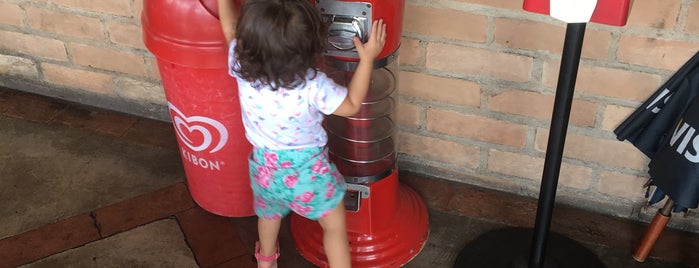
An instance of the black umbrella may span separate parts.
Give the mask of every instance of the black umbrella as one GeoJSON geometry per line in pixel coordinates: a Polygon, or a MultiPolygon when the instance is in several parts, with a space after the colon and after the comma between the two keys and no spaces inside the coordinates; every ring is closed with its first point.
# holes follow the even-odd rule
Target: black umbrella
{"type": "MultiPolygon", "coordinates": [[[[649,172],[651,176],[649,186],[658,186],[652,191],[648,191],[648,198],[651,205],[660,201],[669,193],[671,198],[675,201],[674,211],[685,211],[689,208],[696,208],[699,194],[699,189],[687,188],[689,182],[698,181],[699,170],[692,173],[691,168],[677,169],[678,165],[683,166],[682,158],[672,156],[670,147],[675,144],[675,148],[682,143],[676,144],[672,138],[682,134],[683,139],[692,138],[678,132],[682,126],[677,123],[693,115],[687,114],[683,117],[695,98],[699,93],[699,51],[693,56],[647,100],[614,130],[618,140],[627,140],[651,159],[649,172]],[[663,148],[664,152],[662,157],[656,156],[663,148]]],[[[692,129],[686,127],[686,132],[692,129]]]]}
{"type": "MultiPolygon", "coordinates": [[[[671,129],[649,164],[649,172],[653,184],[675,202],[675,211],[684,211],[690,208],[696,208],[699,204],[699,131],[699,97],[693,97],[683,114],[671,129]]],[[[699,73],[694,77],[688,77],[683,84],[690,87],[695,91],[699,91],[699,73]]]]}
{"type": "Polygon", "coordinates": [[[614,130],[619,140],[627,140],[649,157],[651,158],[648,171],[651,178],[647,184],[647,205],[652,205],[668,197],[664,206],[656,214],[637,247],[633,255],[635,260],[643,262],[668,221],[672,212],[686,211],[690,208],[696,208],[699,204],[699,141],[697,129],[699,124],[699,68],[699,51],[692,57],[645,102],[618,127],[614,130]]]}
{"type": "Polygon", "coordinates": [[[699,51],[692,57],[646,101],[613,131],[619,140],[627,140],[630,142],[650,158],[656,153],[667,134],[689,103],[699,92],[699,88],[688,86],[688,79],[692,77],[695,79],[699,76],[699,51]]]}

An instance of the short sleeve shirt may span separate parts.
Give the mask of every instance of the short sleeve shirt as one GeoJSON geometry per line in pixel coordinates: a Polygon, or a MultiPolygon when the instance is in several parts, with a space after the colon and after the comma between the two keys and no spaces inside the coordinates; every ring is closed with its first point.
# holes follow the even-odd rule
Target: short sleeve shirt
{"type": "Polygon", "coordinates": [[[308,70],[305,83],[293,89],[281,88],[275,91],[265,86],[255,87],[258,83],[243,80],[237,76],[232,67],[237,64],[234,55],[235,40],[230,44],[228,62],[231,76],[237,78],[239,98],[246,137],[254,147],[278,150],[326,146],[327,140],[327,134],[321,125],[325,115],[332,114],[340,105],[347,95],[347,88],[336,83],[324,73],[319,71],[308,70]]]}

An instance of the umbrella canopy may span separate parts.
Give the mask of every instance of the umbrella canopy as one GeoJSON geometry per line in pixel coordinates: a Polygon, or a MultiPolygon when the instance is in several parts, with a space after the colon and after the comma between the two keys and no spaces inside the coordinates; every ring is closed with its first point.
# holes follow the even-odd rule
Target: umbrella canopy
{"type": "Polygon", "coordinates": [[[699,51],[692,57],[646,101],[613,131],[619,140],[627,140],[630,142],[650,158],[657,152],[661,144],[684,111],[689,103],[699,92],[699,88],[695,87],[691,87],[688,80],[693,79],[699,79],[699,51]]]}
{"type": "Polygon", "coordinates": [[[695,148],[693,138],[698,134],[695,130],[699,124],[689,125],[689,122],[699,121],[699,102],[696,98],[699,94],[699,51],[693,56],[646,101],[614,130],[618,140],[627,140],[652,160],[649,166],[649,174],[651,175],[650,186],[656,186],[654,190],[647,193],[649,204],[653,204],[661,200],[667,195],[676,202],[674,211],[685,211],[689,208],[696,208],[699,201],[699,168],[693,161],[692,155],[697,155],[699,146],[699,138],[695,148]]]}
{"type": "MultiPolygon", "coordinates": [[[[685,210],[688,208],[696,208],[699,204],[699,130],[699,97],[695,97],[690,103],[680,119],[676,124],[669,138],[666,138],[660,149],[651,160],[649,167],[649,172],[654,184],[674,201],[676,210],[685,210]]],[[[699,89],[699,76],[694,79],[689,79],[690,86],[696,89],[699,89]]]]}

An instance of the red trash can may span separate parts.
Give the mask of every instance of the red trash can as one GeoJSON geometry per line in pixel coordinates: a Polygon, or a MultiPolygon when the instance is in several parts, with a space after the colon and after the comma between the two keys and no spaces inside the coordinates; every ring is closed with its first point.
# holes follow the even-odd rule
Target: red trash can
{"type": "Polygon", "coordinates": [[[234,217],[254,216],[252,192],[249,183],[247,157],[252,147],[245,138],[238,97],[236,80],[228,74],[227,59],[227,45],[221,29],[218,17],[216,0],[181,1],[143,0],[142,26],[144,42],[149,51],[155,55],[166,96],[172,121],[176,134],[190,192],[196,203],[204,209],[217,215],[234,217]]]}

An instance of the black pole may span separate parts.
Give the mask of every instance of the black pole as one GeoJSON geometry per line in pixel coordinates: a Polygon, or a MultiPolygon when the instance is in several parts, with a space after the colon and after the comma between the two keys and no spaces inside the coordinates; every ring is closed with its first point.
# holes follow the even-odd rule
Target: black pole
{"type": "Polygon", "coordinates": [[[568,23],[566,31],[554,104],[542,178],[535,224],[529,261],[529,268],[543,268],[547,238],[550,227],[561,163],[571,108],[582,47],[586,23],[568,23]]]}

